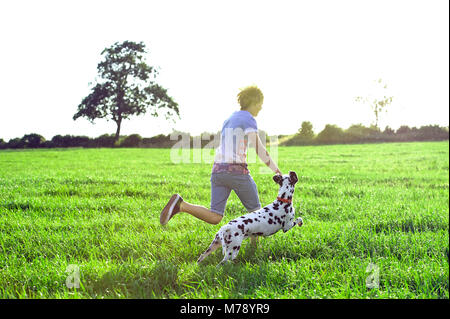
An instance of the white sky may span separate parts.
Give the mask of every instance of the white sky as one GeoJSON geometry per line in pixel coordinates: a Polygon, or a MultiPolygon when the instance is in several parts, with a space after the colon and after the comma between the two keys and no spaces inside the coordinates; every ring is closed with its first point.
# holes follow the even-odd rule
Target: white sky
{"type": "Polygon", "coordinates": [[[375,118],[369,107],[353,102],[354,96],[370,94],[374,79],[383,78],[395,100],[381,119],[380,126],[397,128],[401,125],[418,126],[430,124],[449,125],[449,0],[331,1],[320,0],[302,1],[194,1],[46,1],[35,1],[0,1],[0,138],[7,140],[33,132],[41,134],[48,139],[57,134],[69,134],[95,136],[115,132],[115,123],[99,119],[94,126],[84,119],[71,120],[79,103],[91,91],[87,83],[95,81],[101,51],[115,42],[127,40],[144,42],[149,52],[147,63],[160,67],[159,82],[179,104],[182,118],[174,124],[148,116],[136,117],[123,123],[122,134],[139,133],[146,138],[161,133],[168,134],[174,129],[189,132],[195,135],[205,131],[214,132],[220,130],[223,122],[238,106],[235,98],[239,88],[249,84],[257,84],[266,96],[263,109],[257,118],[258,126],[270,134],[292,134],[298,130],[302,121],[312,121],[316,134],[327,124],[336,124],[343,128],[358,123],[369,125],[375,118]]]}

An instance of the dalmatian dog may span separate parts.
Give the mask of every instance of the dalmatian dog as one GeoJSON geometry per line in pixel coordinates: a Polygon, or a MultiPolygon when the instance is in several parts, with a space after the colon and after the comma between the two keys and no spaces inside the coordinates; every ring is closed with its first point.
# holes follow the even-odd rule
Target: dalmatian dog
{"type": "Polygon", "coordinates": [[[296,225],[302,226],[303,222],[301,216],[294,220],[295,212],[292,201],[295,185],[298,180],[296,173],[291,170],[288,175],[274,175],[273,180],[280,186],[277,198],[274,202],[258,210],[232,220],[227,224],[221,227],[208,249],[199,257],[197,263],[201,262],[211,253],[221,246],[224,257],[219,266],[231,260],[234,260],[238,254],[243,240],[249,237],[266,236],[273,235],[281,229],[286,232],[296,225]]]}

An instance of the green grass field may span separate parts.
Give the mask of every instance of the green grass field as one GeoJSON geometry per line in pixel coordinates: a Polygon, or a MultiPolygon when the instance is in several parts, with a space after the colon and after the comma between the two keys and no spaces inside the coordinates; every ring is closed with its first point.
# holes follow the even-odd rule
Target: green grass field
{"type": "MultiPolygon", "coordinates": [[[[217,250],[200,265],[196,265],[197,258],[209,245],[216,231],[227,221],[246,213],[235,193],[230,196],[224,218],[219,225],[209,225],[186,214],[178,214],[163,228],[159,223],[159,213],[172,193],[179,192],[187,201],[209,207],[211,164],[175,164],[170,161],[170,150],[156,149],[79,149],[0,151],[0,298],[449,298],[449,142],[418,143],[320,146],[312,147],[282,147],[278,149],[279,168],[285,173],[294,169],[299,177],[294,198],[295,211],[304,219],[304,225],[260,240],[256,250],[246,241],[234,263],[215,268],[222,258],[221,250],[217,250]],[[78,289],[65,286],[76,274],[67,271],[69,264],[79,268],[80,285],[78,289]],[[368,288],[366,284],[376,282],[378,275],[379,287],[368,288]]],[[[278,192],[271,174],[260,173],[263,163],[249,165],[258,188],[262,205],[272,202],[278,192]]]]}

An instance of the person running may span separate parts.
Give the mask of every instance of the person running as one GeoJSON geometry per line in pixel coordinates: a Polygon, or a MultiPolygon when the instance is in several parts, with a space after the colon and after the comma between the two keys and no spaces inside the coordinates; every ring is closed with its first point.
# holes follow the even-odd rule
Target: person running
{"type": "Polygon", "coordinates": [[[260,89],[256,86],[249,86],[240,90],[237,99],[241,109],[233,113],[223,124],[219,148],[217,148],[211,175],[211,201],[210,208],[186,202],[180,194],[173,194],[160,215],[160,224],[165,225],[175,215],[182,212],[187,213],[210,224],[218,224],[223,219],[226,204],[231,191],[234,191],[248,212],[252,212],[261,208],[256,185],[247,167],[246,158],[248,145],[255,146],[257,156],[276,174],[282,174],[277,165],[271,158],[265,147],[259,138],[257,124],[255,119],[262,108],[264,97],[260,89]]]}

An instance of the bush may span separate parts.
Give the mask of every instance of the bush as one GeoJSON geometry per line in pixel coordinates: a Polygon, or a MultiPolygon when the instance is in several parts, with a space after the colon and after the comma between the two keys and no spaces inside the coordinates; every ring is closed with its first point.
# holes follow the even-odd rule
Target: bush
{"type": "Polygon", "coordinates": [[[355,143],[374,142],[383,140],[382,134],[378,128],[374,126],[366,127],[361,124],[357,124],[349,127],[345,132],[345,136],[344,141],[347,143],[355,143]]]}
{"type": "Polygon", "coordinates": [[[435,141],[444,140],[448,140],[449,138],[449,130],[443,127],[439,127],[438,125],[429,125],[427,126],[422,126],[418,131],[418,136],[417,136],[419,140],[431,140],[435,141]]]}
{"type": "Polygon", "coordinates": [[[398,130],[397,128],[396,134],[398,135],[403,134],[409,134],[411,132],[411,128],[408,127],[410,126],[400,126],[398,130]]]}
{"type": "Polygon", "coordinates": [[[89,137],[85,136],[77,136],[67,135],[63,136],[59,135],[57,135],[52,138],[51,143],[52,147],[63,147],[61,148],[68,147],[89,147],[92,141],[89,137]]]}
{"type": "Polygon", "coordinates": [[[402,126],[397,130],[396,135],[398,141],[432,141],[449,140],[449,133],[448,128],[437,126],[439,125],[426,125],[428,126],[423,126],[418,129],[416,127],[410,128],[407,126],[402,126]]]}
{"type": "Polygon", "coordinates": [[[387,136],[391,136],[395,135],[395,131],[388,126],[386,126],[384,132],[383,130],[383,135],[387,136]]]}
{"type": "Polygon", "coordinates": [[[6,149],[7,147],[7,143],[2,139],[0,139],[0,149],[6,149]]]}
{"type": "Polygon", "coordinates": [[[120,147],[139,147],[142,141],[142,137],[138,134],[133,134],[128,136],[120,142],[120,147]]]}
{"type": "Polygon", "coordinates": [[[167,141],[170,140],[170,135],[166,136],[162,134],[159,134],[159,135],[149,138],[146,139],[147,143],[150,144],[159,144],[167,141]]]}
{"type": "Polygon", "coordinates": [[[71,146],[74,147],[88,147],[91,141],[91,140],[89,137],[85,136],[71,136],[70,141],[71,146]]]}
{"type": "Polygon", "coordinates": [[[21,140],[24,148],[39,148],[44,141],[45,143],[45,138],[42,136],[38,134],[34,133],[30,134],[27,134],[23,136],[21,140]]]}
{"type": "Polygon", "coordinates": [[[115,136],[113,135],[104,134],[98,137],[93,140],[93,143],[90,143],[91,146],[96,147],[114,147],[114,142],[115,136]]]}
{"type": "Polygon", "coordinates": [[[54,148],[55,147],[67,147],[66,141],[65,137],[64,137],[60,135],[57,135],[53,137],[51,141],[54,148]]]}
{"type": "Polygon", "coordinates": [[[13,138],[12,140],[11,138],[7,144],[7,148],[13,149],[17,149],[24,148],[25,145],[24,144],[22,140],[23,139],[17,138],[13,138]]]}
{"type": "Polygon", "coordinates": [[[159,148],[168,147],[172,147],[178,141],[174,141],[170,140],[170,134],[166,135],[160,134],[159,135],[149,138],[143,138],[142,141],[141,145],[144,147],[152,147],[159,148]]]}
{"type": "Polygon", "coordinates": [[[299,133],[297,133],[291,138],[282,143],[282,145],[288,146],[301,145],[312,145],[316,144],[316,143],[315,139],[306,137],[302,135],[299,133]]]}
{"type": "Polygon", "coordinates": [[[44,141],[44,142],[40,144],[40,148],[54,148],[54,146],[51,140],[49,141],[48,140],[44,141]]]}
{"type": "Polygon", "coordinates": [[[323,130],[319,133],[316,139],[320,144],[329,144],[342,143],[344,140],[344,130],[339,127],[335,125],[333,125],[327,124],[323,130]]]}

